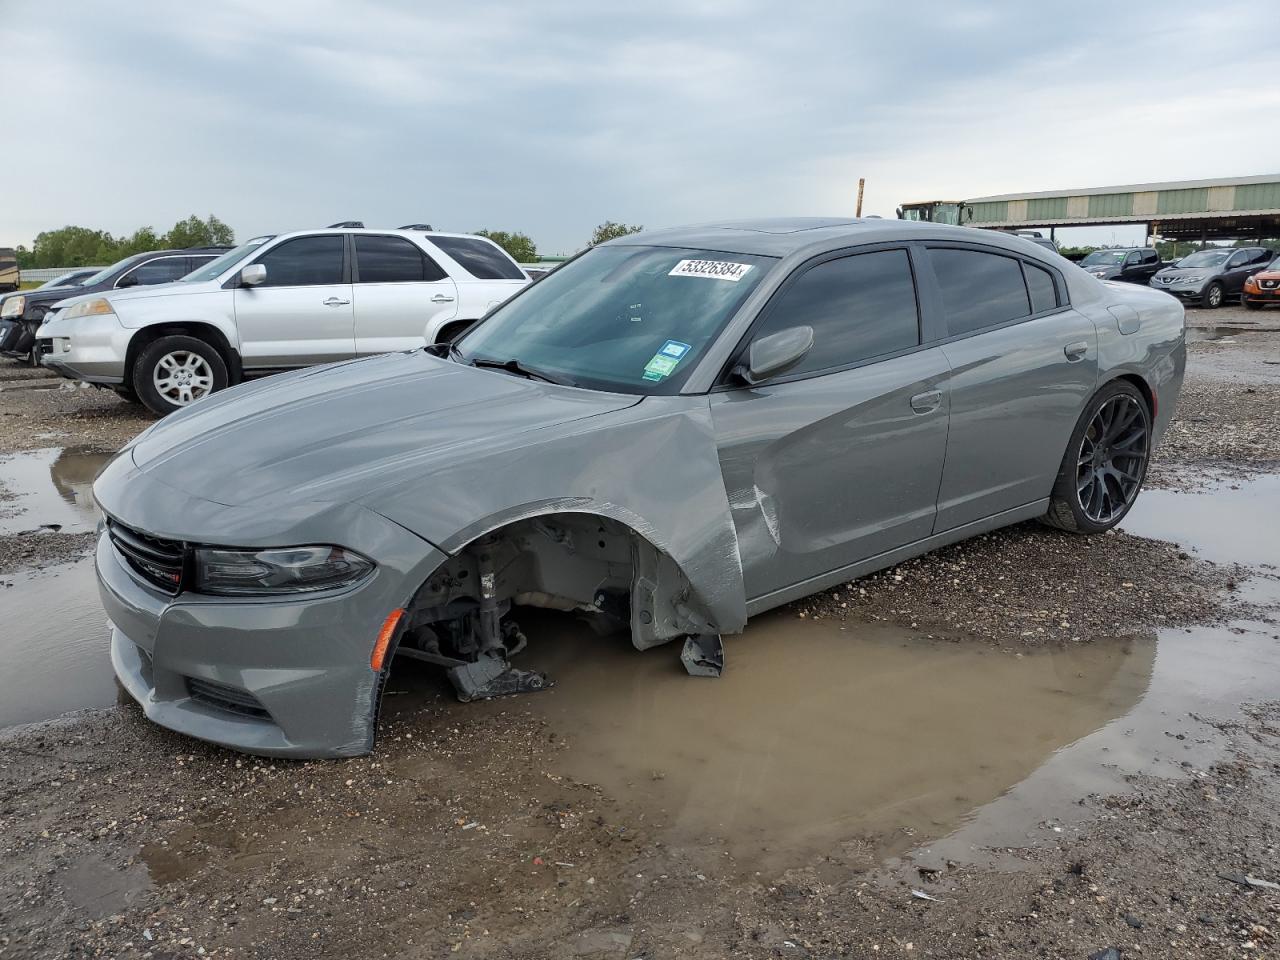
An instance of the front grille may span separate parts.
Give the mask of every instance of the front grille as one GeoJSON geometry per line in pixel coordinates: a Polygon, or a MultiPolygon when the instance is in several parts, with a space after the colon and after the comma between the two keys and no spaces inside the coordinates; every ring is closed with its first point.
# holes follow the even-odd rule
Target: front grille
{"type": "Polygon", "coordinates": [[[1259,286],[1264,289],[1275,289],[1280,286],[1280,280],[1272,279],[1266,279],[1259,281],[1259,286]]]}
{"type": "Polygon", "coordinates": [[[189,694],[194,698],[217,708],[240,715],[263,719],[270,719],[270,715],[260,701],[249,692],[217,682],[188,676],[186,681],[189,694]]]}
{"type": "Polygon", "coordinates": [[[177,595],[182,587],[187,552],[183,542],[154,537],[131,528],[114,520],[108,520],[107,527],[111,543],[132,569],[147,582],[170,595],[177,595]]]}

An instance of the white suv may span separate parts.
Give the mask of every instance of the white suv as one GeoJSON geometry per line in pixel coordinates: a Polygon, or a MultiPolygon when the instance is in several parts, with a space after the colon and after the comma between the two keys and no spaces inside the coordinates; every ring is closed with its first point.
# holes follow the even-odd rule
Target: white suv
{"type": "Polygon", "coordinates": [[[407,230],[327,229],[252,239],[174,283],[71,298],[58,303],[36,335],[47,342],[43,363],[63,376],[111,388],[158,413],[168,413],[251,375],[417,347],[449,339],[530,282],[523,270],[496,244],[480,236],[407,230]]]}

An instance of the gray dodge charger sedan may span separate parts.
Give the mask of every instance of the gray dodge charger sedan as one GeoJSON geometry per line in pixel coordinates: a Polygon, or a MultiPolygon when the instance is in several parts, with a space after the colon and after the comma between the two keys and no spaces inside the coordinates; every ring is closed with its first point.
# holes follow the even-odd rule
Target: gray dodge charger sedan
{"type": "Polygon", "coordinates": [[[117,677],[157,724],[253,753],[307,757],[363,754],[373,746],[382,688],[394,655],[441,664],[464,700],[537,689],[550,681],[511,662],[527,642],[517,620],[522,607],[575,611],[624,632],[640,650],[671,642],[691,674],[720,673],[721,641],[757,613],[974,534],[1034,517],[1081,534],[1109,530],[1131,507],[1174,407],[1185,368],[1183,309],[1172,297],[1132,285],[1103,284],[1049,251],[1012,235],[906,221],[801,219],[713,224],[630,236],[589,250],[504,304],[455,344],[340,363],[241,385],[160,420],[110,462],[94,487],[105,518],[96,558],[117,677]]]}

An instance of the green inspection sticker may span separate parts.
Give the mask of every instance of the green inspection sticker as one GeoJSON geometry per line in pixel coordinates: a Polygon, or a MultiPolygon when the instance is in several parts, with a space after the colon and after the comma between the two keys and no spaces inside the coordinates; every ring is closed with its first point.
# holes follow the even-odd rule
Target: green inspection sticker
{"type": "Polygon", "coordinates": [[[643,379],[653,381],[659,381],[670,375],[679,363],[679,360],[658,352],[653,357],[644,368],[643,379]]]}

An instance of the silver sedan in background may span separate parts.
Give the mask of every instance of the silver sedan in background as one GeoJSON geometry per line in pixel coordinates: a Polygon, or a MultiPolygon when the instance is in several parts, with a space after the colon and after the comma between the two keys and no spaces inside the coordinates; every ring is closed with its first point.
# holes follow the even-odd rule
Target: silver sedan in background
{"type": "Polygon", "coordinates": [[[715,224],[629,236],[592,249],[510,300],[456,343],[342,363],[238,386],[160,420],[113,460],[94,487],[106,520],[96,558],[117,677],[157,724],[246,751],[289,756],[352,756],[372,749],[382,688],[394,654],[441,664],[464,700],[538,689],[549,681],[510,662],[526,642],[518,611],[537,605],[593,617],[643,649],[675,640],[691,674],[718,674],[724,661],[720,635],[737,633],[757,613],[966,537],[1033,517],[1081,534],[1108,531],[1131,507],[1176,401],[1186,364],[1182,305],[1153,289],[1104,284],[1025,238],[911,221],[792,219],[715,224]]]}

